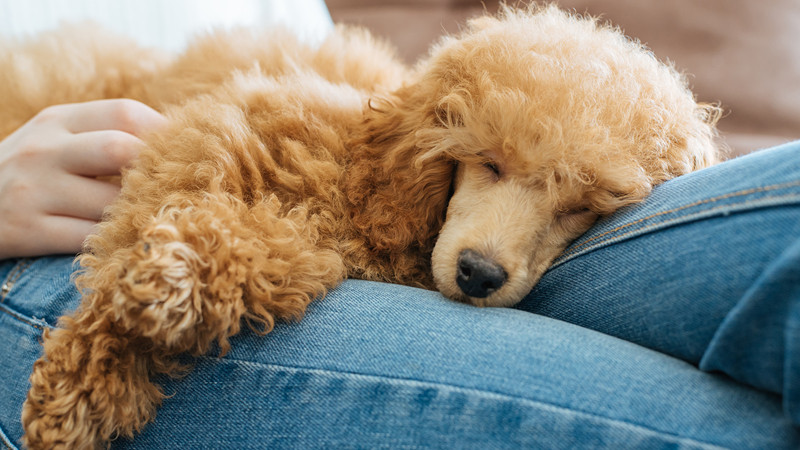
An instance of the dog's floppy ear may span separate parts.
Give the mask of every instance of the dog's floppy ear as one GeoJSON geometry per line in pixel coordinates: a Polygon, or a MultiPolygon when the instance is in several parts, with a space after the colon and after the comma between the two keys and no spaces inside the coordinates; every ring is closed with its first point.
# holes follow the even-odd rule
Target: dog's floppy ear
{"type": "Polygon", "coordinates": [[[442,225],[454,169],[453,163],[440,151],[425,144],[424,130],[441,127],[442,113],[431,100],[411,86],[398,90],[393,97],[370,100],[360,134],[355,136],[350,146],[354,158],[346,177],[345,186],[350,216],[354,225],[363,235],[372,250],[384,253],[402,252],[413,245],[423,252],[432,252],[433,241],[442,225]]]}

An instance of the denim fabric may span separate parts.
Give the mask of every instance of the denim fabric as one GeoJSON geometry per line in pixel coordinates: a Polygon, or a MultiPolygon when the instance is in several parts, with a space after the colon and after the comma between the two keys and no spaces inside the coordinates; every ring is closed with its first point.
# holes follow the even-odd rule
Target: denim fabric
{"type": "Polygon", "coordinates": [[[45,328],[55,326],[60,315],[75,308],[78,302],[78,293],[70,281],[73,270],[73,257],[47,257],[33,260],[0,260],[0,287],[0,442],[11,448],[21,435],[20,421],[22,402],[29,386],[28,379],[34,362],[41,353],[40,339],[45,328]]]}
{"type": "MultiPolygon", "coordinates": [[[[347,281],[321,301],[313,303],[303,322],[279,325],[265,338],[246,331],[232,340],[233,348],[223,359],[210,355],[194,360],[195,370],[184,379],[160,381],[168,395],[156,419],[133,441],[118,439],[113,448],[779,448],[800,448],[796,400],[799,380],[797,352],[798,184],[800,169],[800,143],[742,158],[665,184],[645,203],[604,220],[571,247],[520,307],[572,321],[577,325],[516,309],[481,309],[447,301],[435,292],[362,281],[347,281]]],[[[21,435],[20,412],[43,328],[56,325],[57,316],[77,306],[78,294],[68,281],[73,269],[71,256],[0,262],[0,279],[9,286],[0,296],[0,441],[13,449],[21,435]]]]}
{"type": "MultiPolygon", "coordinates": [[[[350,280],[312,307],[303,322],[281,325],[264,338],[245,332],[234,340],[233,350],[223,358],[208,356],[195,360],[196,370],[183,380],[161,380],[168,395],[155,422],[133,441],[117,440],[114,448],[568,448],[585,447],[632,448],[707,448],[711,447],[790,448],[800,445],[800,434],[781,414],[779,398],[700,371],[680,360],[586,329],[516,310],[480,309],[447,301],[435,292],[350,280]]],[[[43,326],[50,326],[59,312],[40,296],[45,292],[57,292],[58,303],[65,311],[77,305],[77,292],[65,297],[58,287],[71,270],[69,258],[48,258],[31,263],[0,306],[0,335],[8,344],[0,378],[0,424],[9,446],[20,437],[19,414],[43,326]]],[[[12,264],[5,264],[0,275],[6,278],[12,264]]]]}
{"type": "Polygon", "coordinates": [[[751,154],[658,186],[646,203],[628,208],[596,225],[566,250],[518,308],[591,328],[683,359],[706,370],[718,370],[750,385],[784,395],[786,412],[800,425],[800,253],[800,141],[751,154]]]}
{"type": "Polygon", "coordinates": [[[735,378],[757,387],[784,395],[784,411],[795,423],[800,424],[800,238],[795,243],[779,256],[768,266],[725,319],[717,331],[700,364],[702,370],[718,370],[726,372],[735,378]]]}

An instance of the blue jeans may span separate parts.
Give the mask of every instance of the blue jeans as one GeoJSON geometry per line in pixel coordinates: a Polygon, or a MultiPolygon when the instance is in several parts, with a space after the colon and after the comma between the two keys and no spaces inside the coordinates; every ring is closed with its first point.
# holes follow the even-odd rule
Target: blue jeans
{"type": "MultiPolygon", "coordinates": [[[[303,322],[280,325],[265,338],[244,332],[233,340],[233,350],[223,358],[210,355],[196,359],[194,372],[180,380],[160,380],[169,395],[155,420],[133,441],[118,439],[114,448],[419,448],[657,448],[668,447],[799,448],[800,438],[800,142],[737,159],[660,185],[646,202],[605,219],[572,245],[517,309],[481,309],[448,301],[435,292],[363,281],[347,281],[321,301],[313,303],[303,322]]],[[[22,433],[19,419],[31,366],[40,353],[41,330],[56,325],[57,316],[77,306],[78,295],[69,281],[73,268],[70,256],[0,262],[0,279],[5,281],[0,310],[0,441],[13,449],[22,433]]]]}

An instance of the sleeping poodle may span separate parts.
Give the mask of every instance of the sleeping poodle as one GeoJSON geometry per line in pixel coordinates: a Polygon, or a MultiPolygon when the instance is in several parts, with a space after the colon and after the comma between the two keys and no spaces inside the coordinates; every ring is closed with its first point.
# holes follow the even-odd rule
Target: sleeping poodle
{"type": "Polygon", "coordinates": [[[29,448],[95,448],[118,436],[132,436],[153,418],[165,394],[151,381],[155,374],[177,375],[186,371],[175,356],[204,354],[217,346],[224,352],[243,325],[267,334],[276,322],[301,318],[308,304],[348,277],[435,288],[451,299],[481,306],[510,306],[524,297],[563,248],[601,216],[643,199],[657,183],[714,163],[719,156],[714,140],[718,108],[696,102],[683,77],[615,29],[552,7],[515,8],[472,20],[458,36],[445,37],[413,70],[398,62],[390,48],[358,29],[340,28],[316,49],[299,43],[286,32],[229,31],[210,34],[173,59],[91,29],[63,30],[26,43],[0,47],[0,139],[49,105],[114,97],[137,99],[165,113],[171,125],[149,136],[135,166],[124,173],[122,195],[109,209],[96,234],[87,239],[77,282],[83,297],[80,307],[44,336],[44,354],[35,365],[22,417],[29,448]]]}

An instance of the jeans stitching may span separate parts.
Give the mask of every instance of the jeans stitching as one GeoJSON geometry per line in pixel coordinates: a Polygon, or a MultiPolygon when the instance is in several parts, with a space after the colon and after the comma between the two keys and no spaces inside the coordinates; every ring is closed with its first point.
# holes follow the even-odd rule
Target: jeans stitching
{"type": "MultiPolygon", "coordinates": [[[[581,254],[589,252],[595,249],[600,248],[610,243],[618,242],[628,237],[640,234],[645,234],[652,230],[673,224],[680,223],[699,217],[704,217],[715,212],[727,210],[733,207],[747,205],[756,205],[763,204],[763,202],[749,201],[727,204],[708,209],[691,214],[655,223],[621,234],[614,235],[601,241],[596,242],[590,246],[581,246],[580,251],[576,249],[567,254],[562,255],[551,267],[550,269],[565,263],[581,254]]],[[[765,197],[758,200],[770,199],[793,198],[800,199],[800,195],[792,194],[790,195],[765,197]]],[[[621,229],[626,227],[619,227],[621,229]]]]}
{"type": "MultiPolygon", "coordinates": [[[[680,222],[697,217],[701,217],[707,214],[728,209],[733,206],[742,206],[750,204],[756,205],[761,202],[751,202],[747,201],[745,202],[722,205],[695,213],[651,224],[644,227],[629,231],[625,233],[617,235],[605,240],[599,242],[585,249],[586,250],[590,250],[606,244],[615,240],[624,238],[637,233],[645,233],[655,228],[680,222]]],[[[767,198],[773,199],[780,198],[796,198],[800,199],[800,196],[792,195],[785,196],[764,197],[767,198]]]]}
{"type": "Polygon", "coordinates": [[[41,331],[43,331],[50,328],[49,324],[44,323],[39,321],[34,317],[30,318],[15,311],[0,303],[0,313],[4,313],[16,320],[26,324],[41,331]]]}
{"type": "MultiPolygon", "coordinates": [[[[739,191],[711,198],[698,201],[672,209],[658,212],[632,222],[621,225],[591,238],[583,242],[560,257],[558,262],[559,264],[578,253],[596,248],[614,240],[628,236],[632,234],[648,230],[656,226],[660,226],[666,223],[674,222],[680,219],[673,219],[662,222],[657,222],[646,227],[623,233],[590,245],[589,244],[611,234],[647,221],[657,217],[677,212],[697,206],[713,203],[732,198],[760,192],[767,192],[790,187],[800,186],[800,180],[793,182],[739,191]]],[[[704,213],[716,211],[734,206],[739,206],[748,204],[748,200],[743,202],[728,204],[704,210],[704,213]]],[[[789,198],[796,196],[796,194],[773,196],[764,197],[758,200],[766,199],[789,198]]],[[[681,220],[694,215],[689,215],[680,217],[681,220]]]]}
{"type": "Polygon", "coordinates": [[[1,426],[0,429],[0,444],[2,444],[4,449],[11,450],[17,450],[17,448],[11,441],[5,433],[2,428],[1,426]]]}
{"type": "Polygon", "coordinates": [[[26,258],[19,260],[6,277],[2,285],[2,294],[0,297],[0,312],[4,313],[17,320],[42,331],[50,327],[46,324],[42,324],[34,317],[30,318],[11,309],[5,303],[6,298],[16,283],[34,261],[26,258]]]}
{"type": "Polygon", "coordinates": [[[313,368],[298,366],[288,366],[280,364],[256,362],[229,357],[221,358],[209,356],[199,356],[198,359],[204,359],[212,362],[233,362],[239,364],[255,366],[268,369],[273,368],[292,369],[290,370],[317,372],[335,375],[348,374],[368,378],[411,382],[425,385],[440,386],[458,390],[478,392],[504,398],[510,400],[525,402],[549,408],[568,411],[575,414],[591,417],[599,420],[623,425],[627,427],[645,430],[656,435],[673,437],[677,442],[689,442],[704,446],[720,447],[696,439],[678,435],[652,428],[645,425],[634,423],[621,419],[616,419],[604,416],[598,414],[548,402],[521,397],[516,397],[510,394],[472,387],[468,387],[427,380],[421,380],[381,374],[373,374],[350,371],[319,368],[313,368]]]}
{"type": "Polygon", "coordinates": [[[0,289],[0,304],[4,303],[7,296],[13,288],[14,284],[18,281],[25,271],[32,263],[31,259],[24,258],[18,261],[6,277],[0,289]]]}

